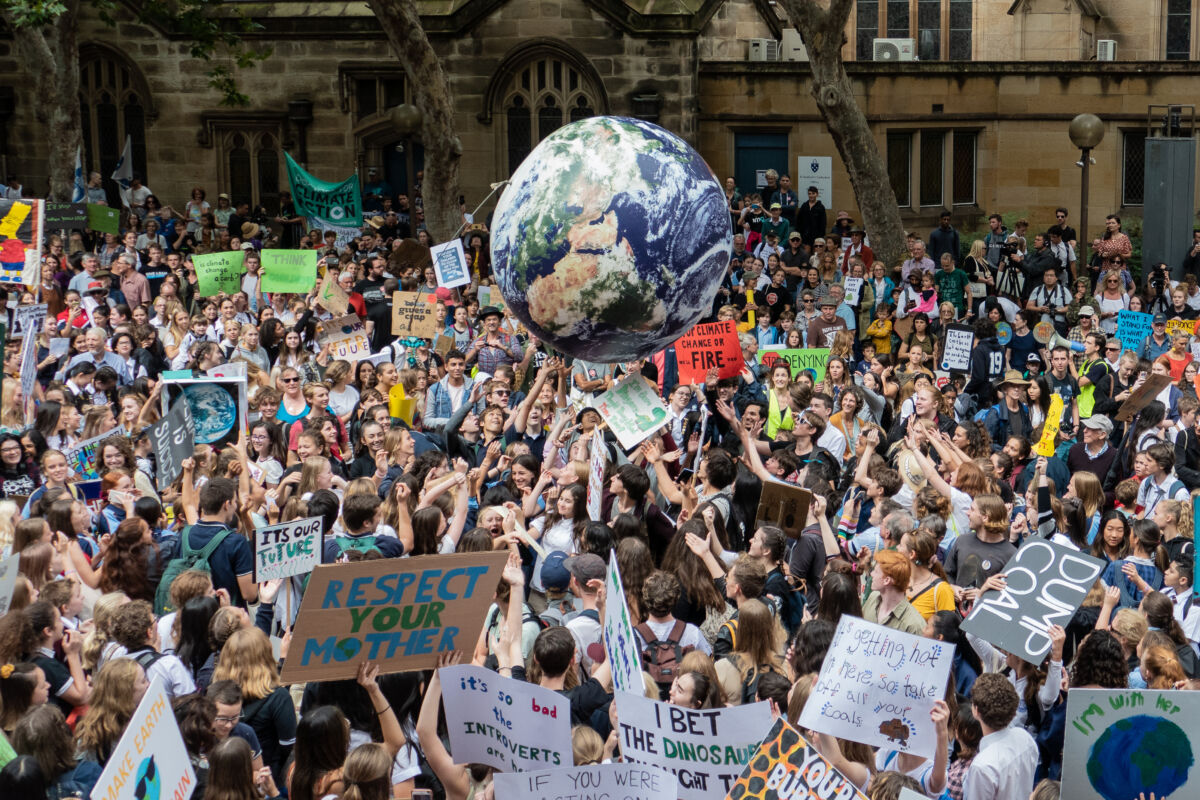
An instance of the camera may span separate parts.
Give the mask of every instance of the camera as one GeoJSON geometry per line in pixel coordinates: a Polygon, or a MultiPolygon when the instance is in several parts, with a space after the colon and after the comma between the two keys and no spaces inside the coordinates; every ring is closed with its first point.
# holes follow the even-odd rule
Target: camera
{"type": "Polygon", "coordinates": [[[1153,267],[1150,272],[1148,280],[1149,285],[1160,293],[1167,284],[1168,280],[1167,270],[1165,264],[1160,264],[1153,267]]]}
{"type": "Polygon", "coordinates": [[[1002,258],[1008,258],[1017,253],[1018,249],[1017,243],[1004,242],[1000,247],[999,253],[1002,258]]]}

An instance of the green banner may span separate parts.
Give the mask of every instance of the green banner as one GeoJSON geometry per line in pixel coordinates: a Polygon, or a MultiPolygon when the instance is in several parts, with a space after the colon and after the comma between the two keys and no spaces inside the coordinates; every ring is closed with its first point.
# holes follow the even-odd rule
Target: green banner
{"type": "MultiPolygon", "coordinates": [[[[808,371],[812,376],[814,382],[823,381],[830,353],[829,348],[809,348],[802,349],[758,350],[758,362],[770,368],[780,358],[790,366],[793,380],[801,371],[808,371]]],[[[766,381],[769,386],[769,375],[766,381]]]]}
{"type": "Polygon", "coordinates": [[[298,213],[328,225],[357,227],[362,225],[361,191],[357,174],[339,183],[329,183],[315,178],[298,165],[289,154],[285,153],[287,170],[293,198],[298,213]]]}
{"type": "Polygon", "coordinates": [[[317,251],[311,250],[265,250],[261,252],[261,270],[262,292],[306,294],[315,287],[317,274],[317,251]]]}
{"type": "Polygon", "coordinates": [[[193,256],[193,263],[198,279],[199,296],[212,297],[221,292],[231,294],[241,291],[241,279],[244,274],[243,261],[245,251],[237,250],[193,256]]]}
{"type": "Polygon", "coordinates": [[[119,226],[120,218],[119,209],[99,204],[87,204],[86,211],[88,228],[96,232],[109,233],[115,235],[119,233],[119,226]]]}

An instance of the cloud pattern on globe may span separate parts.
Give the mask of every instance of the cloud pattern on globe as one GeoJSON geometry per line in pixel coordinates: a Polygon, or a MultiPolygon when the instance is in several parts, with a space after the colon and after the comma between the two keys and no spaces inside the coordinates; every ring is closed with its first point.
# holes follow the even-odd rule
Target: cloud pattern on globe
{"type": "Polygon", "coordinates": [[[195,426],[194,439],[196,444],[208,444],[220,441],[232,431],[237,422],[237,406],[231,394],[219,386],[208,384],[189,384],[183,388],[184,395],[190,407],[195,426]]]}
{"type": "Polygon", "coordinates": [[[702,157],[679,137],[653,124],[625,117],[593,117],[561,127],[541,142],[514,173],[495,210],[491,242],[493,270],[506,303],[533,334],[562,352],[593,362],[612,363],[644,357],[671,344],[710,310],[728,263],[733,240],[724,192],[702,157]]]}

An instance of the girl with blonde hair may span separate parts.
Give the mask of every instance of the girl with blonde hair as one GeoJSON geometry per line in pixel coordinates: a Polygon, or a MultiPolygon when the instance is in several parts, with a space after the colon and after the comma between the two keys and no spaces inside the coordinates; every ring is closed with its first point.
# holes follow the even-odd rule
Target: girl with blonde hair
{"type": "Polygon", "coordinates": [[[261,743],[263,764],[269,767],[279,783],[290,748],[296,737],[295,708],[288,689],[279,685],[279,676],[270,640],[264,632],[255,627],[243,627],[232,633],[222,648],[211,681],[232,680],[241,687],[244,699],[242,721],[253,728],[261,743]]]}
{"type": "Polygon", "coordinates": [[[1153,515],[1153,520],[1159,527],[1162,533],[1162,545],[1166,548],[1169,560],[1174,562],[1182,554],[1195,555],[1193,511],[1191,503],[1169,499],[1158,502],[1153,515]]]}
{"type": "Polygon", "coordinates": [[[739,605],[736,649],[727,656],[716,662],[716,668],[722,689],[731,706],[753,702],[756,696],[759,676],[767,672],[786,674],[782,654],[785,643],[785,633],[765,604],[758,600],[749,600],[739,605]]]}
{"type": "Polygon", "coordinates": [[[93,691],[88,710],[76,727],[75,736],[77,748],[85,759],[97,762],[102,766],[106,764],[140,701],[149,687],[144,670],[139,664],[131,659],[122,658],[113,660],[101,667],[93,679],[93,691]]]}

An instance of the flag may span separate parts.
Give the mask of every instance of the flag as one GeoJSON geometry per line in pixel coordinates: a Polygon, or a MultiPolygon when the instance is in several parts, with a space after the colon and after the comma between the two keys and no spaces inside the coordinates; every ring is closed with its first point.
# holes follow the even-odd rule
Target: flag
{"type": "Polygon", "coordinates": [[[74,173],[74,184],[71,203],[79,203],[84,201],[86,197],[86,183],[83,172],[82,159],[81,155],[82,149],[80,146],[77,150],[76,162],[74,173]]]}
{"type": "Polygon", "coordinates": [[[111,178],[119,184],[122,189],[129,189],[133,174],[131,142],[131,137],[127,135],[123,151],[121,156],[117,163],[111,178]]]}
{"type": "Polygon", "coordinates": [[[298,214],[311,219],[320,221],[325,228],[333,227],[356,228],[362,225],[361,193],[357,173],[341,182],[332,183],[319,180],[308,173],[296,163],[290,154],[284,153],[293,200],[298,214]]]}

